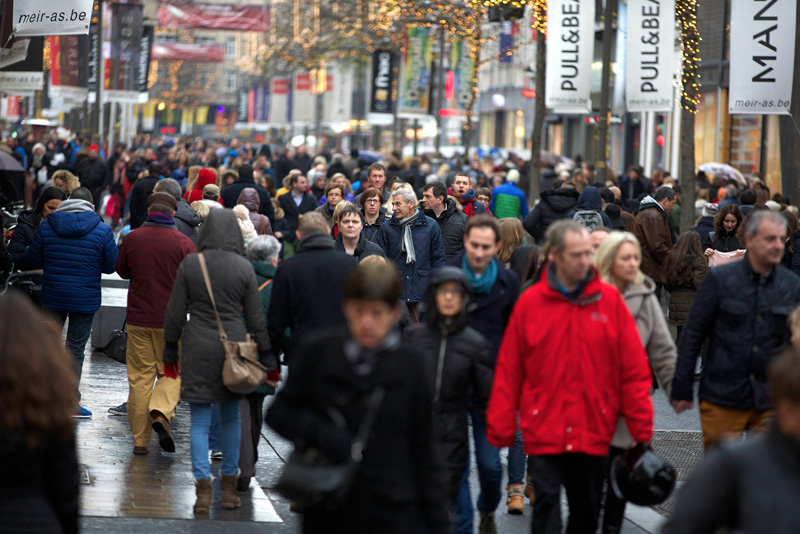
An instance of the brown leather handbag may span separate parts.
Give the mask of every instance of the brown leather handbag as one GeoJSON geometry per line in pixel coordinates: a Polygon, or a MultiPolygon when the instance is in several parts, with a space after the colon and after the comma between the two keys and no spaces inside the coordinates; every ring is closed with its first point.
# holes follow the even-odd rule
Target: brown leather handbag
{"type": "Polygon", "coordinates": [[[223,385],[232,392],[240,394],[249,394],[256,390],[260,385],[266,381],[268,371],[258,360],[258,347],[251,335],[247,333],[245,342],[237,342],[229,341],[218,313],[207,267],[203,254],[201,252],[198,256],[206,287],[213,307],[221,341],[224,349],[225,357],[222,373],[223,385]]]}

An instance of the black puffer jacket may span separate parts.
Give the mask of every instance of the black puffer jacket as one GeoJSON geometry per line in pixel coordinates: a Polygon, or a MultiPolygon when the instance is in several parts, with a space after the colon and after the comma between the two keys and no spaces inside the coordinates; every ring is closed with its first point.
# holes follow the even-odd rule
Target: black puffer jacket
{"type": "MultiPolygon", "coordinates": [[[[386,256],[382,248],[376,244],[366,239],[362,233],[355,250],[352,256],[356,259],[360,261],[369,256],[378,255],[385,258],[386,256]]],[[[336,238],[334,248],[341,251],[345,252],[342,233],[340,232],[336,238]]]]}
{"type": "Polygon", "coordinates": [[[739,240],[735,235],[729,234],[723,230],[718,233],[713,231],[709,233],[703,242],[703,249],[704,251],[710,248],[720,252],[732,252],[742,248],[739,240]]]}
{"type": "Polygon", "coordinates": [[[432,210],[424,210],[425,215],[435,220],[438,224],[441,231],[444,244],[445,254],[445,261],[449,260],[463,250],[463,233],[464,227],[469,218],[467,215],[460,211],[458,203],[448,197],[446,209],[438,219],[432,210]]]}
{"type": "Polygon", "coordinates": [[[524,229],[533,236],[537,243],[542,242],[546,231],[552,223],[566,218],[567,214],[575,209],[580,195],[575,189],[563,189],[544,191],[541,195],[541,201],[525,219],[523,223],[524,229]]]}
{"type": "Polygon", "coordinates": [[[489,345],[485,338],[475,330],[464,325],[449,331],[446,327],[440,328],[425,324],[418,327],[411,336],[412,344],[423,358],[426,378],[433,399],[434,419],[434,432],[441,463],[445,470],[445,486],[448,502],[454,505],[469,454],[467,408],[470,388],[474,393],[474,398],[481,412],[485,412],[491,390],[493,373],[489,345]]]}
{"type": "Polygon", "coordinates": [[[745,440],[725,443],[711,451],[680,490],[674,511],[663,531],[664,534],[676,534],[718,532],[746,532],[750,534],[795,534],[800,524],[800,495],[797,491],[800,480],[800,446],[796,440],[779,432],[777,428],[772,428],[767,434],[745,440]]]}

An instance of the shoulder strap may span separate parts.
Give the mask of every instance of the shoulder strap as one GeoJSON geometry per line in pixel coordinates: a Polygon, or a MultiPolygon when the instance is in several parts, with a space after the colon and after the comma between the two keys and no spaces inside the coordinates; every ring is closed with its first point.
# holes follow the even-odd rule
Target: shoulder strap
{"type": "Polygon", "coordinates": [[[351,447],[351,458],[357,463],[361,461],[362,457],[362,453],[364,449],[370,432],[385,395],[385,388],[382,386],[378,386],[374,389],[370,399],[369,407],[362,421],[351,447]]]}
{"type": "Polygon", "coordinates": [[[217,310],[209,275],[203,253],[199,253],[198,257],[207,290],[211,301],[218,327],[220,336],[220,340],[224,342],[227,341],[227,336],[217,310]]]}
{"type": "Polygon", "coordinates": [[[274,280],[270,279],[268,280],[259,286],[258,291],[260,292],[268,286],[274,280]]]}
{"type": "Polygon", "coordinates": [[[265,217],[264,215],[261,215],[260,224],[260,230],[259,234],[263,236],[266,232],[265,217]]]}

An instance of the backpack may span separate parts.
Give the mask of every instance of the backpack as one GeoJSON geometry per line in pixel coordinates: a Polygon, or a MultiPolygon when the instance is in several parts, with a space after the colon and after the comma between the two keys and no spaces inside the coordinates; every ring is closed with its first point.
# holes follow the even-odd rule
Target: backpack
{"type": "Polygon", "coordinates": [[[592,210],[578,210],[573,217],[573,221],[579,222],[591,232],[597,228],[603,227],[604,225],[602,218],[599,212],[592,210]]]}

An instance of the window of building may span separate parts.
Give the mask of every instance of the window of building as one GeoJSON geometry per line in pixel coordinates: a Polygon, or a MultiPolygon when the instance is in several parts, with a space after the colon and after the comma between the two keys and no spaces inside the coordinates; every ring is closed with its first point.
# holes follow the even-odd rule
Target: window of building
{"type": "Polygon", "coordinates": [[[227,91],[235,91],[237,86],[237,81],[236,72],[229,72],[231,71],[225,73],[225,87],[227,91]]]}
{"type": "Polygon", "coordinates": [[[236,37],[228,37],[225,44],[226,46],[226,58],[236,58],[236,37]]]}

